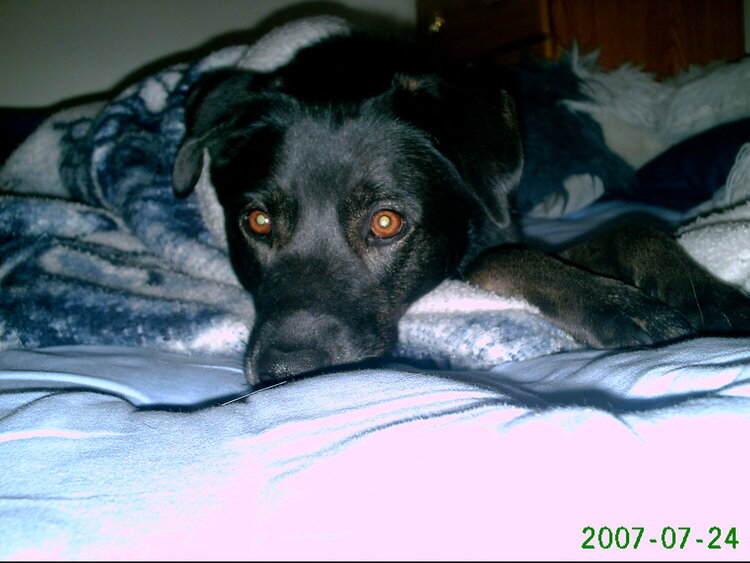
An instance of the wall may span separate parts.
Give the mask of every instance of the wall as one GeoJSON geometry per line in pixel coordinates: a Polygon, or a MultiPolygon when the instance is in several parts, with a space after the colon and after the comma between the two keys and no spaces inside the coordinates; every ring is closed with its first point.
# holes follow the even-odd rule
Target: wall
{"type": "MultiPolygon", "coordinates": [[[[302,2],[295,0],[0,0],[0,95],[0,106],[29,107],[48,105],[74,97],[93,94],[117,87],[132,73],[145,65],[156,62],[165,57],[197,48],[220,35],[254,28],[281,10],[292,9],[301,14],[358,10],[360,20],[391,18],[400,30],[414,27],[416,18],[414,0],[341,0],[337,2],[302,2]]],[[[247,42],[252,34],[242,38],[247,42]]]]}
{"type": "MultiPolygon", "coordinates": [[[[0,106],[29,107],[49,105],[72,97],[92,94],[118,87],[135,71],[164,57],[200,47],[212,39],[227,32],[251,29],[281,10],[290,9],[319,11],[332,6],[333,2],[307,2],[299,9],[300,0],[0,0],[0,94],[0,106]]],[[[416,17],[415,0],[338,0],[339,7],[366,11],[370,15],[392,19],[404,28],[414,27],[416,17]]],[[[746,52],[750,53],[750,0],[744,0],[746,52]]]]}

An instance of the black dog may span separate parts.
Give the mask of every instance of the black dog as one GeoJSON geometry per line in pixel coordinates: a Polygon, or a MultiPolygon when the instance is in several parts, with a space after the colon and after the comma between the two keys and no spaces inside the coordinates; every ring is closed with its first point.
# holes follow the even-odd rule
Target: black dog
{"type": "Polygon", "coordinates": [[[289,64],[273,72],[219,71],[203,78],[189,96],[186,107],[187,134],[174,165],[174,187],[178,196],[187,196],[197,183],[207,154],[211,181],[224,210],[230,256],[239,279],[255,298],[256,320],[246,356],[246,370],[267,382],[322,368],[386,355],[397,341],[397,322],[411,303],[454,274],[498,293],[525,298],[580,341],[592,347],[621,347],[673,340],[701,331],[729,331],[750,329],[750,303],[742,292],[719,282],[693,262],[670,237],[649,229],[622,229],[553,257],[521,247],[508,201],[522,171],[522,153],[511,99],[504,91],[455,78],[410,47],[361,33],[329,38],[299,52],[289,64]]]}

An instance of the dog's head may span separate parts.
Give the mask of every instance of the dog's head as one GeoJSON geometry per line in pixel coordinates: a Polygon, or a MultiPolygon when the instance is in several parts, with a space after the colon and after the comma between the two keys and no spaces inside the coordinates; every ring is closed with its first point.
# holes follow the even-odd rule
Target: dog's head
{"type": "Polygon", "coordinates": [[[245,360],[249,378],[271,381],[322,368],[386,355],[396,342],[398,321],[410,304],[455,272],[466,251],[471,221],[481,216],[504,228],[510,221],[507,199],[520,174],[521,152],[511,103],[506,94],[452,85],[438,75],[377,68],[351,73],[335,64],[336,56],[353,58],[353,50],[345,44],[312,51],[312,59],[304,53],[286,67],[268,75],[235,70],[217,72],[203,78],[189,96],[186,108],[187,133],[174,164],[174,188],[179,197],[191,193],[205,165],[224,213],[229,254],[239,279],[254,297],[257,316],[245,360]]]}

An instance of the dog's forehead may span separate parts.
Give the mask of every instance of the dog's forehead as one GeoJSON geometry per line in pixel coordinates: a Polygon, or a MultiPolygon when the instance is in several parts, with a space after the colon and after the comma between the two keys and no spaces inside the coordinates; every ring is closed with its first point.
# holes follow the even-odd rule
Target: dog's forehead
{"type": "Polygon", "coordinates": [[[427,164],[431,157],[431,146],[424,135],[410,127],[395,120],[362,116],[358,116],[336,119],[332,116],[300,118],[287,126],[280,151],[281,158],[277,160],[277,180],[294,192],[314,191],[316,198],[328,196],[338,198],[354,190],[360,190],[366,186],[376,186],[382,191],[401,192],[405,194],[413,190],[413,186],[403,186],[402,177],[407,176],[416,181],[428,169],[434,168],[434,163],[427,164]]]}
{"type": "Polygon", "coordinates": [[[330,170],[356,166],[370,168],[385,164],[384,160],[395,151],[389,150],[389,145],[393,146],[399,142],[397,134],[387,135],[381,126],[375,126],[363,119],[347,119],[340,123],[322,119],[304,118],[293,122],[287,130],[284,139],[283,149],[289,162],[308,168],[315,167],[330,170]]]}

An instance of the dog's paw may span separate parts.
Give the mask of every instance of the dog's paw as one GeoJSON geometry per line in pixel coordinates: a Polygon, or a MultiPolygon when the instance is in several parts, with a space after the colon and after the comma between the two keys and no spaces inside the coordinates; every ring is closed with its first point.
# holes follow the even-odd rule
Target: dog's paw
{"type": "Polygon", "coordinates": [[[696,329],[689,320],[673,308],[647,295],[636,288],[615,280],[599,278],[594,291],[581,301],[579,312],[571,322],[567,323],[567,327],[572,336],[587,346],[594,348],[623,348],[664,343],[681,339],[696,333],[696,329]]]}
{"type": "Polygon", "coordinates": [[[698,324],[703,331],[709,332],[750,334],[750,297],[735,287],[720,282],[716,282],[702,288],[697,293],[697,297],[692,304],[694,324],[698,324]]]}
{"type": "Polygon", "coordinates": [[[684,276],[663,276],[659,278],[652,276],[646,277],[638,284],[642,289],[682,313],[698,331],[712,333],[743,333],[750,334],[750,297],[741,290],[715,278],[707,272],[692,267],[683,269],[684,276]]]}
{"type": "Polygon", "coordinates": [[[541,314],[586,346],[596,348],[620,348],[649,345],[677,340],[696,333],[696,329],[686,317],[673,307],[647,294],[634,286],[610,277],[594,274],[539,252],[522,248],[511,247],[492,249],[479,256],[466,272],[466,279],[476,285],[502,295],[522,298],[538,308],[541,314]]]}

